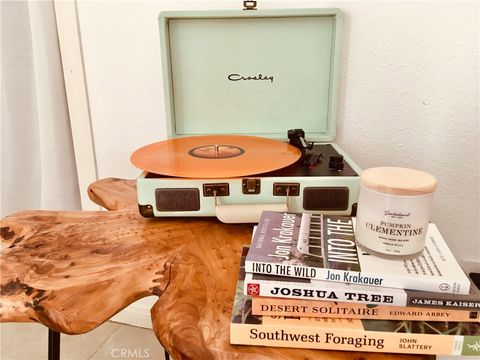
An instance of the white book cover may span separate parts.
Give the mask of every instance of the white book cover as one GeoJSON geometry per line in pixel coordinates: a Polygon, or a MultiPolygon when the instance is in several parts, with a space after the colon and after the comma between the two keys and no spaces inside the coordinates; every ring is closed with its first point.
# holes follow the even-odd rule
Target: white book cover
{"type": "Polygon", "coordinates": [[[354,218],[337,216],[272,212],[264,212],[256,229],[245,264],[246,273],[256,273],[339,282],[363,285],[459,294],[469,294],[470,282],[451,252],[435,225],[429,224],[424,252],[412,259],[385,258],[369,254],[357,246],[354,234],[354,218]]]}
{"type": "Polygon", "coordinates": [[[246,273],[244,284],[244,294],[252,296],[279,297],[284,298],[298,299],[317,300],[371,304],[378,304],[394,306],[407,306],[407,294],[403,289],[393,288],[377,287],[345,283],[283,277],[278,277],[282,280],[273,280],[274,276],[260,274],[246,273]]]}

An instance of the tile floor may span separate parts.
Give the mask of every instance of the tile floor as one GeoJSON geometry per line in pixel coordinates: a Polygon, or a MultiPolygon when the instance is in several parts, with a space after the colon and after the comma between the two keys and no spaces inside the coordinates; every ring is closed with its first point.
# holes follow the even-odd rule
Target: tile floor
{"type": "MultiPolygon", "coordinates": [[[[164,360],[164,350],[159,343],[152,330],[108,321],[89,333],[78,335],[61,335],[61,360],[86,360],[135,359],[164,360]]],[[[0,360],[42,360],[47,359],[48,349],[48,329],[42,325],[34,323],[0,323],[0,360]]]]}

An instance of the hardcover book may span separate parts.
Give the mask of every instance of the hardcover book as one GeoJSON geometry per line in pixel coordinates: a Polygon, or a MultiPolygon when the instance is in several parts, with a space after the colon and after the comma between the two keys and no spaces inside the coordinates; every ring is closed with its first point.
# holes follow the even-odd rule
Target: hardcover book
{"type": "Polygon", "coordinates": [[[269,316],[256,316],[252,314],[252,299],[243,294],[243,280],[238,280],[230,327],[230,343],[237,345],[248,345],[322,349],[420,354],[453,355],[480,355],[480,323],[470,322],[435,322],[413,321],[375,320],[269,316]]]}
{"type": "Polygon", "coordinates": [[[385,258],[372,255],[357,247],[354,234],[354,218],[323,215],[270,212],[263,213],[253,237],[245,266],[247,272],[265,274],[376,286],[449,293],[469,294],[470,282],[451,252],[434,224],[429,224],[424,251],[417,257],[410,259],[385,258]]]}

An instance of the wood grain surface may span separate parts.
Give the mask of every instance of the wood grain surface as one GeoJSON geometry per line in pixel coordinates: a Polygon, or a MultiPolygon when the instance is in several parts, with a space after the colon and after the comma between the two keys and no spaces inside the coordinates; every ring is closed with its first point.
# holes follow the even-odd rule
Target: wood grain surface
{"type": "Polygon", "coordinates": [[[225,225],[212,218],[200,219],[144,219],[136,211],[135,181],[116,179],[104,179],[91,185],[88,191],[91,199],[110,211],[26,211],[13,214],[2,219],[1,232],[3,247],[1,254],[1,288],[0,321],[36,321],[62,333],[76,334],[90,331],[133,302],[152,293],[159,297],[151,311],[153,327],[157,338],[174,359],[348,359],[428,359],[428,356],[273,348],[248,346],[230,346],[229,341],[229,326],[242,245],[250,243],[252,225],[225,225]]]}

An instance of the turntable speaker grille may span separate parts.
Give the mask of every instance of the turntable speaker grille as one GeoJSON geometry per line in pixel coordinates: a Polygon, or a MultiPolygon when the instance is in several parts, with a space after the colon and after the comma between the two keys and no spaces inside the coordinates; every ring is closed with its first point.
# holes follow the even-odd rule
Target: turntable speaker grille
{"type": "Polygon", "coordinates": [[[303,206],[305,210],[324,210],[339,211],[348,209],[349,197],[349,191],[348,187],[306,187],[304,190],[304,201],[303,206]]]}
{"type": "Polygon", "coordinates": [[[157,211],[196,211],[200,210],[200,196],[198,188],[157,188],[155,192],[156,204],[157,211]]]}

